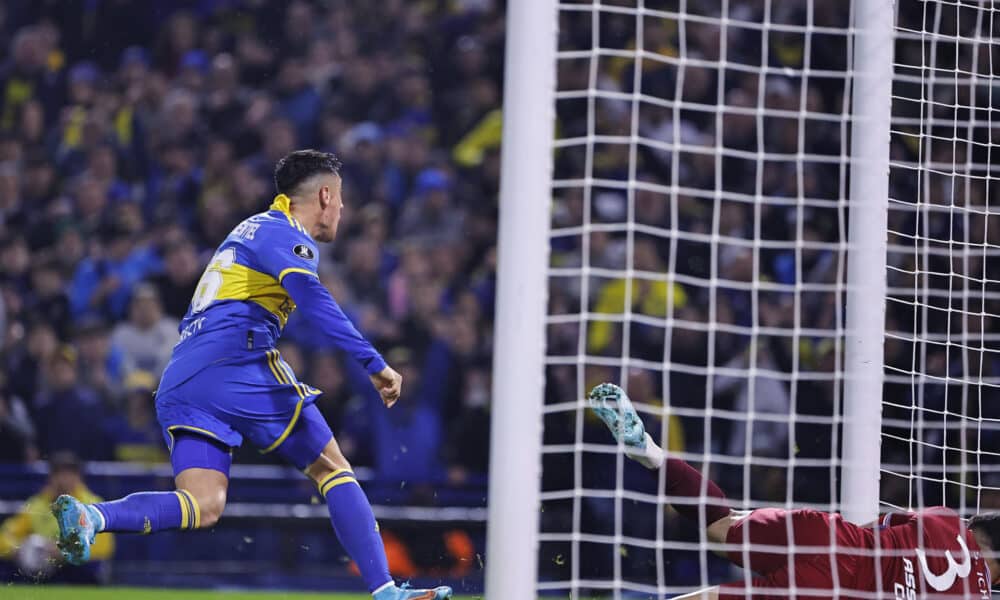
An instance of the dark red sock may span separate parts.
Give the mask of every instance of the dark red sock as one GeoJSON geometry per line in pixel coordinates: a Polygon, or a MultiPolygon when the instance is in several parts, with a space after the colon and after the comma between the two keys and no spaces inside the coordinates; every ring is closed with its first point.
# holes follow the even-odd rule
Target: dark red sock
{"type": "Polygon", "coordinates": [[[691,498],[693,503],[671,503],[675,510],[684,517],[695,522],[699,522],[699,506],[705,504],[706,524],[710,524],[728,515],[731,511],[724,493],[713,481],[707,480],[704,499],[701,495],[703,478],[702,473],[681,459],[668,458],[665,463],[665,484],[664,493],[669,496],[691,498]]]}

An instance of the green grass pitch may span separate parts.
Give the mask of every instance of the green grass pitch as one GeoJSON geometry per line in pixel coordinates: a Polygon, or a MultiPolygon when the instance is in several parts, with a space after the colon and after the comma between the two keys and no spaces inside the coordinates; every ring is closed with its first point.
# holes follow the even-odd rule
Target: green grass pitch
{"type": "MultiPolygon", "coordinates": [[[[14,585],[0,586],[0,600],[180,600],[363,600],[371,600],[368,594],[350,594],[287,592],[240,592],[154,589],[132,588],[87,588],[81,587],[14,585]]],[[[459,596],[454,600],[479,600],[479,598],[471,596],[459,596]]]]}

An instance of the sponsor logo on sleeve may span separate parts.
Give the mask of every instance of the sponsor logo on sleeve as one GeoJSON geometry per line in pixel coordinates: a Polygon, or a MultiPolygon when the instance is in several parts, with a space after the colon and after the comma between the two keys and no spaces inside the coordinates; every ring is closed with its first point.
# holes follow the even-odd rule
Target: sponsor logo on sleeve
{"type": "Polygon", "coordinates": [[[293,253],[297,256],[305,260],[313,260],[315,256],[311,248],[304,244],[299,244],[293,247],[293,253]]]}

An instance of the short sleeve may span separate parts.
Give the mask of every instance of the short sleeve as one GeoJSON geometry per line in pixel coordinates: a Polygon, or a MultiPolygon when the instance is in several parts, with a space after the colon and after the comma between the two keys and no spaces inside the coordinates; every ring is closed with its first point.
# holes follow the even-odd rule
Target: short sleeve
{"type": "Polygon", "coordinates": [[[882,515],[880,525],[883,529],[907,524],[916,518],[916,513],[904,511],[905,512],[892,511],[882,515]]]}
{"type": "Polygon", "coordinates": [[[275,278],[280,283],[290,273],[301,273],[317,276],[319,255],[317,246],[310,238],[294,228],[283,224],[266,224],[258,233],[251,246],[259,270],[275,278]]]}

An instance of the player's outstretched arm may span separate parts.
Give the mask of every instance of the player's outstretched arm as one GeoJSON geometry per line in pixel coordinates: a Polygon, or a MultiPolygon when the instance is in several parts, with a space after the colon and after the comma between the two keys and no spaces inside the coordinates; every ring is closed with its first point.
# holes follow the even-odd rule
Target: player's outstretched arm
{"type": "Polygon", "coordinates": [[[293,272],[286,275],[281,282],[305,317],[316,329],[322,332],[338,347],[347,352],[365,368],[375,388],[387,407],[391,407],[400,397],[402,379],[399,374],[388,366],[382,357],[367,339],[361,334],[315,275],[298,272],[293,272]]]}

